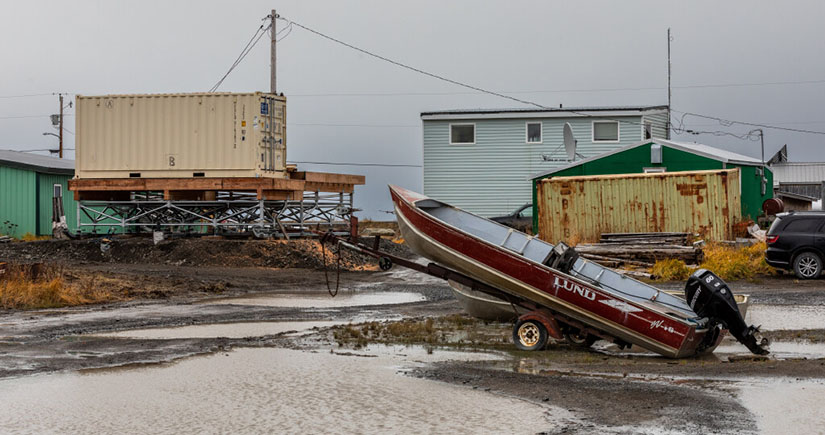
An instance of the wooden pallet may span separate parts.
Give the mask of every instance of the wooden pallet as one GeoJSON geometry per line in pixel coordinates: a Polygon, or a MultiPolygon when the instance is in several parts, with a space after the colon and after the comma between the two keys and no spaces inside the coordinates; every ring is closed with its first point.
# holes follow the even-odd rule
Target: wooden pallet
{"type": "Polygon", "coordinates": [[[227,177],[215,178],[111,178],[77,179],[69,180],[69,190],[74,192],[74,200],[126,201],[130,199],[130,194],[134,192],[163,192],[164,200],[214,200],[217,192],[255,192],[258,200],[302,200],[304,192],[353,193],[355,185],[365,185],[365,176],[358,175],[298,171],[288,172],[290,178],[255,178],[249,177],[231,178],[227,177]]]}

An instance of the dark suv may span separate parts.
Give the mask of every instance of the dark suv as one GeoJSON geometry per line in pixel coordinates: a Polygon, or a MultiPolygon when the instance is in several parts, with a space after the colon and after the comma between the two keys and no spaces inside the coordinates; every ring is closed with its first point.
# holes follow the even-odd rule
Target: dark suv
{"type": "Polygon", "coordinates": [[[818,278],[823,270],[823,259],[825,259],[825,212],[800,212],[780,213],[768,231],[766,239],[768,246],[766,253],[766,262],[774,267],[792,270],[799,278],[806,279],[818,278]]]}

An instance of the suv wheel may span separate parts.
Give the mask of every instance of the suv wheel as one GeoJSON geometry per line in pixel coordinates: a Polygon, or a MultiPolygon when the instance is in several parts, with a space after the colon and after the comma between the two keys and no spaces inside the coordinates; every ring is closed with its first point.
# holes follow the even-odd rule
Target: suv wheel
{"type": "Polygon", "coordinates": [[[818,255],[812,252],[804,252],[796,256],[793,263],[793,269],[797,277],[804,279],[809,279],[818,278],[822,271],[822,260],[818,255]]]}

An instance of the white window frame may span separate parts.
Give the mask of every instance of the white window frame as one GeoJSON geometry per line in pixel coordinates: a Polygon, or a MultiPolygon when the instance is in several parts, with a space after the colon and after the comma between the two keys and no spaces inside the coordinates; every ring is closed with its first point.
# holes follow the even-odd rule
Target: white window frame
{"type": "Polygon", "coordinates": [[[448,128],[449,144],[452,145],[459,145],[457,146],[466,145],[475,145],[477,140],[477,134],[476,123],[450,123],[448,128]],[[473,142],[453,142],[452,130],[453,126],[473,126],[473,142]]]}
{"type": "Polygon", "coordinates": [[[621,140],[621,122],[617,121],[607,120],[600,120],[596,121],[592,121],[591,128],[591,143],[619,143],[621,140]],[[617,140],[595,140],[595,123],[613,123],[617,125],[617,140]]]}
{"type": "Polygon", "coordinates": [[[666,167],[644,167],[643,169],[643,173],[665,173],[666,171],[666,167]]]}
{"type": "Polygon", "coordinates": [[[525,143],[530,144],[543,144],[543,122],[539,121],[525,122],[525,143]],[[529,125],[538,123],[540,131],[539,141],[529,141],[529,125]]]}
{"type": "Polygon", "coordinates": [[[653,135],[653,123],[649,120],[644,120],[641,127],[641,140],[651,140],[654,138],[653,135]],[[650,131],[651,135],[650,138],[645,138],[645,134],[648,126],[650,127],[650,131]]]}

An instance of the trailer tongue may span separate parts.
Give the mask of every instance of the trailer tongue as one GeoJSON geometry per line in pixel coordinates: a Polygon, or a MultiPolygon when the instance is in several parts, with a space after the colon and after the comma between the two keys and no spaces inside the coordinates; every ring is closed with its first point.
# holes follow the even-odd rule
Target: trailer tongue
{"type": "Polygon", "coordinates": [[[371,246],[347,242],[330,235],[323,238],[322,242],[337,241],[340,245],[380,259],[379,265],[386,270],[396,264],[445,279],[494,296],[526,311],[514,326],[513,336],[516,346],[525,350],[537,350],[544,347],[549,337],[568,340],[576,344],[589,345],[599,338],[611,341],[622,347],[636,345],[665,356],[676,358],[710,352],[720,343],[726,329],[754,353],[766,354],[767,340],[758,338],[758,328],[746,325],[726,284],[709,271],[699,270],[688,281],[684,300],[579,257],[575,250],[561,243],[554,245],[406,189],[389,186],[401,232],[411,250],[432,262],[424,265],[380,252],[377,244],[371,246]]]}

